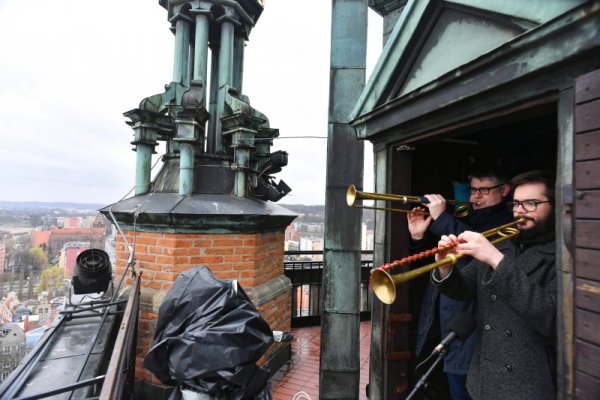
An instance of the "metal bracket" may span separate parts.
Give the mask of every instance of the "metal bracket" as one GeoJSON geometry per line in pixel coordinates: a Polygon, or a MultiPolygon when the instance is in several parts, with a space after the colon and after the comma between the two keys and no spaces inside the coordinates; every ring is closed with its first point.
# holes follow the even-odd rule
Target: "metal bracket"
{"type": "Polygon", "coordinates": [[[562,185],[562,201],[564,205],[572,205],[573,203],[573,185],[571,184],[566,184],[562,185]]]}

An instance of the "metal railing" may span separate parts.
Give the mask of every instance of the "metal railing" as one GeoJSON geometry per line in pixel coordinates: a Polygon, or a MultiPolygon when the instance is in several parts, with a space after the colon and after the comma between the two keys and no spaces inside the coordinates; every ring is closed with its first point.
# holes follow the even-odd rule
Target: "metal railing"
{"type": "Polygon", "coordinates": [[[65,398],[90,398],[112,400],[132,398],[135,366],[137,327],[140,293],[139,274],[135,279],[128,300],[118,300],[115,296],[76,305],[64,305],[59,316],[31,351],[0,386],[0,399],[9,399],[32,400],[58,397],[65,398]],[[66,374],[56,374],[54,370],[63,368],[66,374]],[[107,338],[117,336],[114,344],[107,338]],[[71,348],[73,343],[77,343],[78,349],[71,348]],[[78,352],[79,346],[84,351],[78,352]]]}
{"type": "Polygon", "coordinates": [[[138,323],[140,300],[140,284],[141,272],[135,278],[132,287],[125,309],[119,332],[114,345],[112,355],[109,364],[107,368],[106,375],[99,398],[99,400],[113,400],[130,398],[134,392],[135,367],[138,323]]]}
{"type": "MultiPolygon", "coordinates": [[[[323,266],[323,251],[285,251],[284,256],[284,274],[292,281],[292,327],[319,325],[322,308],[323,292],[322,288],[323,266]]],[[[362,251],[361,261],[360,308],[361,320],[369,320],[372,298],[369,288],[369,275],[373,265],[373,251],[362,251]]]]}

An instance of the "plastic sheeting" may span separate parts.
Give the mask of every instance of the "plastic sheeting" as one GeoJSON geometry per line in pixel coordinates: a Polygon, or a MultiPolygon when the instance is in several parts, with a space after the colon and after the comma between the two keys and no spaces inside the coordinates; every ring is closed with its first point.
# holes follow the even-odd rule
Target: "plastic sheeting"
{"type": "MultiPolygon", "coordinates": [[[[152,347],[144,360],[144,367],[156,375],[161,382],[184,389],[210,395],[214,399],[266,399],[268,372],[255,364],[273,340],[273,333],[236,281],[224,281],[216,279],[207,267],[197,267],[181,273],[161,303],[152,347]]],[[[180,390],[176,390],[173,398],[179,398],[180,390]]]]}

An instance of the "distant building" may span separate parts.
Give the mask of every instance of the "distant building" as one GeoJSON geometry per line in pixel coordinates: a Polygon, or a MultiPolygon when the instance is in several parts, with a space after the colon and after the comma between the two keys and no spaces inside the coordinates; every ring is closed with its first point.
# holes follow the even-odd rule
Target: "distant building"
{"type": "Polygon", "coordinates": [[[362,224],[361,235],[361,249],[363,250],[367,250],[369,251],[374,249],[374,231],[371,229],[367,229],[367,225],[364,223],[362,224]]]}
{"type": "Polygon", "coordinates": [[[67,217],[63,218],[63,227],[66,229],[70,229],[81,228],[81,218],[79,217],[67,217]]]}
{"type": "Polygon", "coordinates": [[[15,323],[4,323],[0,325],[0,378],[0,382],[4,381],[26,355],[26,336],[19,326],[15,323]]]}
{"type": "Polygon", "coordinates": [[[300,235],[299,233],[295,228],[293,223],[286,228],[285,233],[285,240],[286,242],[291,241],[299,241],[300,235]]]}
{"type": "MultiPolygon", "coordinates": [[[[323,249],[323,237],[301,237],[300,244],[300,250],[303,251],[319,252],[322,253],[323,249]]],[[[314,261],[322,261],[322,254],[314,254],[312,256],[308,256],[314,261]]]]}
{"type": "Polygon", "coordinates": [[[286,241],[284,244],[284,251],[299,251],[300,249],[300,245],[299,241],[295,241],[289,240],[291,241],[286,241]]]}
{"type": "Polygon", "coordinates": [[[51,232],[48,251],[50,257],[58,255],[65,244],[69,242],[89,242],[91,248],[104,249],[105,232],[104,228],[87,228],[67,229],[53,228],[51,232]]]}
{"type": "Polygon", "coordinates": [[[299,222],[292,224],[295,230],[301,234],[324,235],[324,223],[307,223],[299,222]]]}
{"type": "Polygon", "coordinates": [[[65,278],[71,278],[73,275],[73,269],[76,263],[77,257],[81,252],[90,248],[90,242],[66,242],[60,252],[59,266],[63,268],[65,272],[65,278]]]}
{"type": "Polygon", "coordinates": [[[38,302],[38,303],[34,311],[35,314],[39,315],[39,317],[40,321],[45,320],[50,318],[51,314],[51,305],[47,299],[38,302]]]}
{"type": "MultiPolygon", "coordinates": [[[[106,228],[107,226],[107,220],[105,216],[100,213],[98,213],[93,219],[91,222],[91,227],[94,228],[106,228]]],[[[112,229],[112,225],[108,225],[110,229],[111,227],[112,229]]]]}
{"type": "Polygon", "coordinates": [[[31,232],[32,247],[44,247],[48,249],[51,232],[50,230],[35,230],[31,232]]]}
{"type": "Polygon", "coordinates": [[[365,245],[362,250],[366,250],[370,251],[374,250],[374,230],[370,229],[369,228],[366,232],[365,241],[365,245]]]}

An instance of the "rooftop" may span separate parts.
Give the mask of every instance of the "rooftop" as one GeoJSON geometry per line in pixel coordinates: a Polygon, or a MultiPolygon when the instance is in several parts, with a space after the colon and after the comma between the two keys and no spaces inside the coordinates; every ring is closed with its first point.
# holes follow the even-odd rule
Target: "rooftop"
{"type": "MultiPolygon", "coordinates": [[[[321,326],[313,326],[293,329],[292,350],[291,360],[281,369],[277,372],[271,380],[272,384],[272,394],[273,400],[314,400],[319,398],[319,367],[321,326]]],[[[359,343],[360,355],[360,387],[359,400],[367,400],[365,388],[368,382],[371,327],[371,321],[362,321],[360,325],[359,343]]]]}

